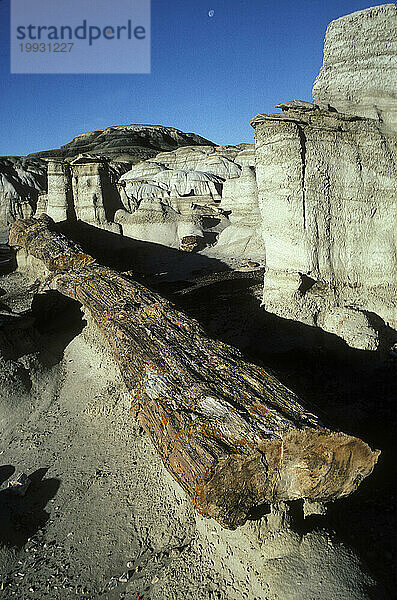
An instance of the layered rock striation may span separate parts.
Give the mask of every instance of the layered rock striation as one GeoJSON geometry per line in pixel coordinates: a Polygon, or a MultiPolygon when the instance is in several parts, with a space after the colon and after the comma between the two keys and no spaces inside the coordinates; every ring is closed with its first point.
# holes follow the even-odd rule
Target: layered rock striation
{"type": "Polygon", "coordinates": [[[313,101],[326,109],[330,105],[339,111],[375,119],[393,129],[397,130],[397,4],[386,4],[373,7],[347,15],[331,22],[327,29],[324,48],[324,61],[313,88],[313,101]]]}
{"type": "Polygon", "coordinates": [[[8,227],[16,218],[26,218],[32,215],[35,210],[39,193],[46,189],[46,174],[47,166],[45,161],[37,159],[29,159],[22,157],[0,157],[0,236],[4,241],[8,236],[8,227]]]}
{"type": "Polygon", "coordinates": [[[237,159],[241,152],[247,151],[247,144],[242,146],[198,147],[181,148],[169,153],[160,153],[155,158],[136,165],[119,179],[119,188],[124,207],[115,215],[115,221],[123,226],[123,234],[136,239],[161,243],[168,246],[188,250],[202,249],[210,245],[216,244],[219,233],[230,224],[222,204],[223,189],[228,181],[240,178],[243,169],[237,159]]]}
{"type": "Polygon", "coordinates": [[[263,236],[266,248],[266,267],[263,302],[266,309],[281,316],[318,326],[345,339],[352,347],[375,350],[379,343],[377,332],[372,326],[371,314],[376,315],[392,328],[397,329],[397,296],[396,292],[397,270],[396,236],[397,200],[395,183],[397,179],[397,135],[385,135],[380,122],[320,109],[316,105],[300,107],[298,103],[295,107],[287,106],[282,114],[259,115],[251,121],[255,129],[257,173],[263,236]]]}
{"type": "Polygon", "coordinates": [[[31,154],[31,157],[71,159],[86,153],[95,154],[116,161],[136,163],[154,156],[160,152],[166,152],[174,150],[179,147],[195,145],[215,146],[214,143],[196,134],[183,132],[175,128],[156,125],[148,125],[132,124],[130,125],[113,126],[102,129],[80,134],[60,148],[31,154]]]}
{"type": "Polygon", "coordinates": [[[158,244],[187,251],[199,251],[239,260],[247,258],[264,258],[264,249],[259,226],[260,219],[255,172],[255,154],[253,145],[243,144],[236,146],[198,146],[185,147],[166,153],[159,153],[153,158],[133,166],[128,170],[126,163],[114,163],[102,157],[86,154],[69,161],[48,159],[48,193],[41,194],[37,207],[36,214],[46,213],[57,222],[67,220],[77,220],[131,239],[158,244]]]}
{"type": "Polygon", "coordinates": [[[66,218],[65,199],[67,195],[69,206],[72,202],[70,189],[64,187],[71,168],[70,163],[76,159],[87,164],[93,159],[108,165],[106,169],[119,176],[126,171],[134,164],[155,156],[160,152],[163,157],[169,152],[181,147],[204,144],[206,148],[212,148],[215,144],[193,133],[186,133],[174,128],[155,125],[128,125],[113,127],[81,134],[59,149],[40,152],[24,157],[0,157],[0,230],[5,238],[8,234],[8,227],[16,218],[27,217],[34,213],[37,207],[40,214],[46,206],[47,178],[47,163],[49,167],[49,194],[52,199],[53,216],[57,221],[66,218]],[[40,199],[42,193],[45,197],[40,199]]]}

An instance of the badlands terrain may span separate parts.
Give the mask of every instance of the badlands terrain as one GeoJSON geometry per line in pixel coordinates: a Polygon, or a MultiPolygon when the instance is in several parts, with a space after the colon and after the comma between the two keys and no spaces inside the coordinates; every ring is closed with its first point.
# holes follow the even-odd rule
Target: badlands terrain
{"type": "MultiPolygon", "coordinates": [[[[395,400],[397,349],[396,157],[397,5],[388,3],[333,20],[326,33],[323,66],[313,86],[313,103],[295,100],[278,103],[276,113],[251,115],[254,137],[251,145],[219,146],[201,136],[158,125],[122,125],[82,134],[60,148],[24,157],[0,157],[0,595],[6,599],[125,598],[131,600],[386,600],[396,598],[397,532],[395,458],[396,421],[395,400]],[[206,438],[226,453],[233,416],[255,429],[268,420],[281,444],[279,476],[261,500],[249,504],[251,494],[232,485],[205,505],[184,485],[185,461],[170,462],[146,421],[149,391],[134,404],[130,382],[120,365],[128,344],[107,343],[120,312],[133,325],[147,316],[141,335],[132,339],[136,353],[125,360],[154,364],[163,357],[184,356],[183,339],[196,342],[197,355],[189,354],[186,381],[200,373],[199,354],[206,347],[214,349],[208,378],[218,376],[222,358],[234,360],[228,382],[245,367],[277,385],[255,420],[246,411],[242,396],[226,403],[229,391],[214,387],[209,400],[220,430],[206,438]],[[288,443],[279,398],[295,392],[306,417],[293,431],[304,431],[320,422],[322,433],[339,431],[364,441],[364,465],[342,495],[332,487],[355,465],[354,452],[325,472],[316,463],[287,466],[288,443]],[[95,313],[95,295],[81,295],[81,278],[92,269],[98,275],[92,289],[108,276],[149,298],[153,311],[166,307],[165,313],[137,312],[138,302],[95,313]],[[182,311],[181,322],[193,334],[174,343],[174,310],[182,311]],[[304,470],[313,475],[310,492],[295,492],[304,470]],[[11,483],[23,472],[30,482],[26,490],[11,483]],[[151,314],[163,319],[160,337],[151,314]],[[73,280],[74,293],[62,293],[73,280]]],[[[189,411],[177,408],[184,381],[171,399],[170,412],[184,420],[189,411]]],[[[171,445],[197,456],[190,442],[175,435],[171,445]]],[[[269,452],[260,465],[265,478],[272,461],[269,452]]],[[[262,489],[253,469],[247,487],[262,489]]],[[[251,377],[243,384],[235,380],[251,393],[256,384],[251,377]]],[[[156,378],[142,376],[146,384],[158,385],[156,378]]],[[[237,449],[238,465],[246,454],[237,449]]],[[[234,472],[238,481],[244,466],[234,472]]]]}

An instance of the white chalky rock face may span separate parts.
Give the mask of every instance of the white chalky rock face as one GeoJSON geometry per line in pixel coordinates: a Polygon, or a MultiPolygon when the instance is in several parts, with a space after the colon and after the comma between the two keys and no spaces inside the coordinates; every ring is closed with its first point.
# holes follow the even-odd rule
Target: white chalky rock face
{"type": "Polygon", "coordinates": [[[209,239],[213,248],[207,249],[211,255],[218,254],[224,257],[249,258],[264,258],[264,248],[259,229],[260,220],[255,172],[255,149],[253,144],[241,144],[237,146],[212,146],[185,147],[168,153],[160,153],[154,158],[134,166],[119,179],[118,185],[125,210],[116,212],[115,220],[122,226],[123,234],[137,239],[155,242],[174,247],[184,247],[186,238],[209,239]]]}
{"type": "Polygon", "coordinates": [[[256,179],[255,169],[249,166],[242,167],[241,177],[224,181],[221,205],[223,209],[230,212],[229,218],[232,223],[240,221],[245,221],[246,225],[250,223],[255,226],[259,224],[260,216],[258,202],[258,191],[256,179]]]}
{"type": "Polygon", "coordinates": [[[323,107],[332,106],[340,112],[373,118],[384,123],[388,127],[397,130],[397,4],[387,4],[366,9],[340,18],[330,23],[326,33],[324,49],[324,61],[313,88],[313,101],[323,107]]]}
{"type": "Polygon", "coordinates": [[[121,209],[117,211],[114,218],[115,222],[121,226],[123,235],[138,240],[152,242],[170,247],[178,248],[180,241],[178,235],[178,229],[179,215],[170,207],[165,205],[158,200],[153,199],[149,200],[143,200],[139,209],[132,213],[126,211],[121,209]]]}
{"type": "MultiPolygon", "coordinates": [[[[73,201],[67,165],[79,161],[105,159],[108,163],[107,171],[112,171],[120,176],[133,164],[153,158],[160,152],[164,155],[180,147],[204,147],[208,154],[214,145],[211,141],[193,133],[186,133],[174,128],[157,125],[130,124],[132,125],[113,126],[98,130],[82,133],[60,148],[36,153],[25,157],[0,157],[0,234],[2,241],[8,237],[8,227],[16,218],[29,217],[37,210],[37,215],[49,210],[55,221],[61,221],[69,217],[69,209],[73,210],[73,201]],[[49,196],[45,194],[47,187],[47,159],[51,164],[51,177],[49,196]]],[[[113,228],[101,213],[102,209],[94,210],[87,206],[79,216],[87,217],[89,222],[96,222],[118,232],[118,227],[113,228]]],[[[135,172],[136,177],[151,175],[169,167],[150,165],[150,173],[135,172]]],[[[81,195],[89,197],[87,190],[74,190],[81,195]]]]}
{"type": "Polygon", "coordinates": [[[255,144],[249,145],[247,144],[245,149],[243,149],[236,155],[235,159],[235,163],[242,167],[246,166],[255,167],[256,164],[255,159],[255,144]]]}
{"type": "MultiPolygon", "coordinates": [[[[164,152],[157,154],[155,158],[145,161],[146,167],[141,168],[149,168],[153,164],[159,164],[168,169],[196,171],[194,170],[207,171],[216,174],[224,178],[233,177],[239,175],[238,161],[234,160],[243,151],[254,148],[254,144],[240,144],[236,146],[195,146],[183,147],[171,152],[164,152]]],[[[132,170],[134,173],[135,166],[132,170]]]]}
{"type": "Polygon", "coordinates": [[[151,198],[165,198],[169,196],[169,194],[166,188],[160,185],[156,185],[147,181],[143,180],[136,180],[134,181],[128,181],[125,187],[131,195],[139,201],[144,199],[151,198]]]}
{"type": "Polygon", "coordinates": [[[133,181],[142,178],[142,179],[151,177],[155,175],[159,172],[166,170],[165,166],[159,163],[150,161],[145,161],[133,166],[132,169],[128,171],[120,177],[120,181],[133,181]]]}
{"type": "Polygon", "coordinates": [[[397,174],[397,134],[385,134],[383,126],[374,120],[340,114],[313,106],[312,110],[296,108],[278,114],[257,116],[252,122],[255,129],[259,205],[262,217],[262,231],[266,248],[266,269],[263,302],[266,309],[283,317],[295,319],[339,335],[352,347],[373,350],[378,344],[377,334],[366,317],[367,313],[374,313],[393,329],[397,329],[397,239],[396,235],[397,203],[396,186],[397,174]]]}
{"type": "Polygon", "coordinates": [[[210,196],[219,195],[214,184],[222,184],[223,180],[212,173],[207,173],[199,171],[172,170],[168,170],[156,174],[152,179],[157,183],[164,184],[170,191],[174,190],[179,196],[210,196]]]}
{"type": "MultiPolygon", "coordinates": [[[[20,217],[30,216],[36,210],[36,215],[47,213],[57,222],[72,219],[77,219],[103,229],[139,240],[158,243],[175,248],[200,248],[214,256],[219,248],[220,258],[264,259],[264,248],[259,229],[259,214],[255,173],[255,146],[245,143],[234,146],[215,146],[202,144],[203,138],[196,138],[202,145],[181,147],[172,151],[162,152],[129,168],[129,164],[112,162],[95,153],[85,152],[71,159],[63,160],[51,151],[45,161],[20,158],[2,159],[0,163],[0,225],[3,224],[4,242],[8,236],[7,224],[20,217]]],[[[139,126],[110,129],[79,135],[70,145],[74,153],[77,148],[85,149],[111,137],[139,133],[139,126]]],[[[153,137],[164,134],[164,128],[142,126],[145,133],[153,137]]]]}
{"type": "Polygon", "coordinates": [[[227,212],[231,224],[220,233],[217,245],[217,251],[229,256],[248,256],[253,259],[265,260],[265,248],[261,233],[261,218],[258,201],[258,191],[254,167],[247,164],[242,167],[241,177],[227,180],[223,185],[222,200],[220,205],[223,210],[227,212]]]}
{"type": "MultiPolygon", "coordinates": [[[[188,170],[195,170],[198,163],[204,159],[207,155],[213,151],[212,147],[199,146],[201,147],[184,147],[172,152],[162,152],[158,154],[154,158],[142,163],[142,168],[150,168],[153,163],[161,165],[163,169],[188,170]]],[[[134,166],[132,170],[134,173],[134,166]]]]}
{"type": "Polygon", "coordinates": [[[30,217],[35,209],[39,194],[42,191],[46,189],[46,170],[47,166],[45,161],[36,159],[28,159],[21,157],[2,157],[0,160],[0,235],[4,242],[8,236],[8,226],[17,218],[21,218],[30,217]]]}
{"type": "Polygon", "coordinates": [[[209,156],[201,162],[197,163],[196,170],[200,171],[209,172],[220,177],[224,179],[235,178],[239,177],[241,174],[241,167],[227,157],[209,156]]]}
{"type": "Polygon", "coordinates": [[[345,308],[335,307],[318,314],[317,324],[325,331],[335,334],[344,339],[349,346],[359,349],[368,350],[377,350],[379,343],[379,338],[377,332],[372,328],[366,315],[361,311],[345,308]]]}

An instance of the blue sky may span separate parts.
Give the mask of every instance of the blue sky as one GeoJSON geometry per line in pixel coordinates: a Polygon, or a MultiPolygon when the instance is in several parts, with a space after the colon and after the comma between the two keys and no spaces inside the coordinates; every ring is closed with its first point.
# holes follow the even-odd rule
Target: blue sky
{"type": "MultiPolygon", "coordinates": [[[[249,124],[250,119],[259,112],[273,112],[274,104],[291,99],[311,100],[312,85],[322,63],[323,40],[327,24],[332,20],[348,13],[376,4],[358,0],[279,0],[275,2],[268,0],[152,0],[152,62],[151,75],[11,75],[9,64],[9,0],[0,0],[0,155],[18,155],[58,147],[83,132],[115,125],[134,123],[162,124],[197,133],[219,144],[234,144],[253,141],[253,131],[249,124]],[[210,10],[215,11],[212,19],[207,15],[210,10]]],[[[116,7],[118,0],[110,0],[116,7]]]]}

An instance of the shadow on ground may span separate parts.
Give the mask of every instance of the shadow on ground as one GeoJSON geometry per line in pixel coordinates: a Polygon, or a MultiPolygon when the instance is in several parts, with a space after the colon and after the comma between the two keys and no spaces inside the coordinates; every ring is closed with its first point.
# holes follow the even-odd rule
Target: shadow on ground
{"type": "MultiPolygon", "coordinates": [[[[397,481],[395,463],[395,441],[397,437],[396,386],[397,363],[386,351],[397,339],[397,335],[378,320],[375,324],[379,329],[382,341],[379,351],[371,352],[351,349],[337,337],[305,325],[267,313],[259,306],[264,272],[238,274],[229,272],[223,261],[196,254],[185,253],[156,244],[123,239],[119,236],[90,226],[77,224],[72,231],[63,226],[64,232],[82,243],[83,247],[103,264],[123,271],[169,298],[183,310],[202,324],[210,336],[240,348],[248,359],[270,370],[286,385],[298,394],[306,406],[318,414],[326,425],[360,437],[383,452],[373,474],[362,483],[357,492],[346,498],[330,504],[326,516],[317,516],[294,522],[298,530],[305,531],[318,527],[334,530],[337,537],[357,552],[377,579],[387,585],[393,599],[397,583],[395,564],[397,557],[397,481]]],[[[59,325],[59,305],[55,312],[53,337],[51,330],[51,320],[43,322],[44,333],[55,340],[59,325]]],[[[38,506],[38,514],[43,516],[45,503],[53,491],[48,488],[38,506]]],[[[25,515],[31,508],[21,499],[18,515],[25,515]]],[[[82,325],[81,316],[76,318],[76,333],[82,325]]],[[[59,347],[60,353],[68,339],[62,339],[59,347]]],[[[263,506],[253,518],[263,516],[263,506]]],[[[2,495],[1,502],[7,507],[7,498],[2,495]]]]}
{"type": "Polygon", "coordinates": [[[34,318],[34,326],[40,337],[40,360],[44,367],[50,367],[59,363],[63,356],[64,349],[75,337],[81,333],[87,322],[83,319],[82,311],[80,305],[75,301],[62,295],[56,291],[50,290],[35,296],[32,303],[31,312],[34,318]]]}
{"type": "MultiPolygon", "coordinates": [[[[24,496],[19,496],[7,488],[0,490],[0,543],[9,547],[20,548],[24,546],[29,538],[33,536],[39,529],[43,528],[49,518],[49,513],[44,510],[50,499],[54,498],[60,486],[60,480],[53,478],[44,478],[48,468],[42,468],[29,475],[31,482],[24,496]]],[[[0,466],[0,480],[11,476],[15,470],[11,465],[0,466]]]]}
{"type": "Polygon", "coordinates": [[[103,265],[122,271],[132,271],[138,277],[147,273],[156,273],[176,280],[205,273],[225,271],[229,268],[225,263],[215,258],[210,258],[198,253],[190,252],[185,252],[156,243],[137,240],[104,230],[80,221],[73,223],[65,222],[58,224],[57,228],[66,235],[79,242],[86,252],[92,255],[103,265]]]}
{"type": "MultiPolygon", "coordinates": [[[[210,336],[240,348],[248,359],[270,370],[286,385],[299,395],[305,404],[322,418],[325,424],[364,439],[371,447],[380,449],[382,454],[374,471],[351,496],[329,504],[327,516],[316,516],[303,520],[295,519],[296,528],[302,532],[318,527],[334,530],[338,538],[356,550],[379,581],[385,582],[393,593],[397,582],[396,560],[397,556],[397,473],[395,462],[397,431],[396,390],[397,362],[387,351],[397,339],[397,334],[377,318],[381,344],[379,351],[374,352],[351,349],[338,337],[315,328],[270,314],[260,307],[260,295],[262,287],[262,273],[253,273],[249,279],[246,274],[236,279],[216,281],[210,278],[176,284],[154,282],[153,286],[174,301],[182,310],[199,320],[210,336]]],[[[259,517],[267,511],[258,511],[259,517]]]]}
{"type": "MultiPolygon", "coordinates": [[[[394,455],[397,436],[396,385],[397,363],[386,351],[397,339],[397,333],[387,328],[379,318],[373,317],[372,324],[379,330],[381,345],[377,353],[352,349],[338,337],[315,328],[270,314],[259,306],[263,280],[263,271],[248,273],[231,273],[222,261],[197,254],[185,253],[155,244],[123,239],[114,234],[81,224],[68,232],[102,263],[124,271],[170,299],[180,308],[200,322],[210,336],[240,348],[247,358],[271,371],[286,385],[298,394],[306,406],[318,414],[326,425],[359,437],[383,452],[372,475],[365,480],[354,494],[329,505],[327,515],[303,520],[295,519],[297,529],[302,531],[317,527],[334,530],[338,538],[356,550],[379,581],[385,582],[393,593],[397,584],[395,565],[397,557],[397,515],[395,509],[397,497],[397,481],[394,455]]],[[[261,506],[258,510],[258,519],[267,510],[261,506]]]]}

